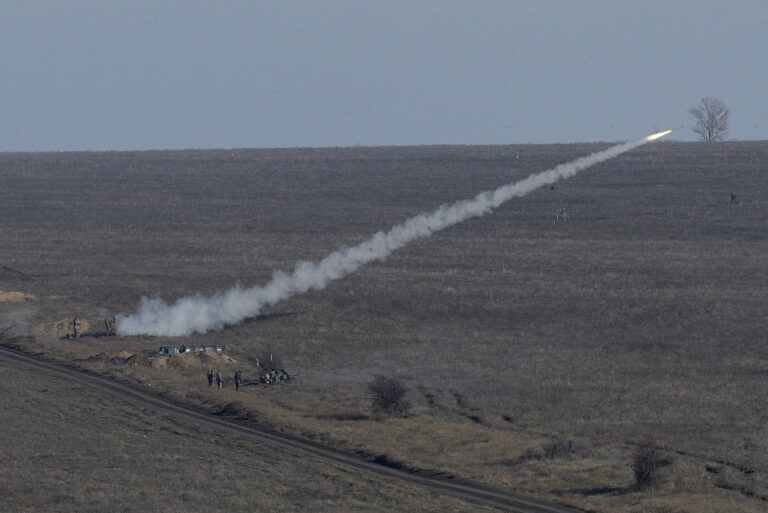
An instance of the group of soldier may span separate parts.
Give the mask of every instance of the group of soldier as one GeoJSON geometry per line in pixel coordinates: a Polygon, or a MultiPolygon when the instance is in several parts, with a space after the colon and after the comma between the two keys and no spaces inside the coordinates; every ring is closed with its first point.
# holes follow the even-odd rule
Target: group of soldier
{"type": "MultiPolygon", "coordinates": [[[[81,321],[79,317],[75,316],[71,322],[71,331],[66,334],[66,338],[79,338],[83,333],[81,326],[81,321]]],[[[111,315],[107,315],[104,319],[105,328],[106,330],[105,332],[106,336],[115,336],[115,317],[111,315]]],[[[63,322],[60,326],[63,326],[63,322]]]]}
{"type": "MultiPolygon", "coordinates": [[[[209,369],[207,375],[208,383],[209,387],[213,385],[215,379],[217,388],[221,389],[224,385],[224,378],[219,370],[214,371],[213,369],[209,369]]],[[[233,378],[235,385],[236,391],[239,391],[240,386],[243,382],[242,376],[242,372],[239,370],[237,370],[233,378]]]]}

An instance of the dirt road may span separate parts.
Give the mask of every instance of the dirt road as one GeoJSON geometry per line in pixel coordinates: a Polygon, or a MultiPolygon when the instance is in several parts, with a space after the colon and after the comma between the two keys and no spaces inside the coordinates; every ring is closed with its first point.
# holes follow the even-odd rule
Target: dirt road
{"type": "Polygon", "coordinates": [[[96,389],[140,408],[149,408],[197,422],[214,428],[254,439],[260,442],[308,456],[333,464],[366,472],[379,476],[402,481],[436,492],[475,503],[517,513],[572,513],[576,510],[559,506],[546,504],[467,482],[459,482],[452,478],[420,471],[398,469],[383,464],[365,460],[350,454],[266,429],[252,423],[212,415],[196,408],[148,393],[134,387],[76,369],[38,359],[0,345],[0,357],[3,361],[76,382],[96,389]]]}

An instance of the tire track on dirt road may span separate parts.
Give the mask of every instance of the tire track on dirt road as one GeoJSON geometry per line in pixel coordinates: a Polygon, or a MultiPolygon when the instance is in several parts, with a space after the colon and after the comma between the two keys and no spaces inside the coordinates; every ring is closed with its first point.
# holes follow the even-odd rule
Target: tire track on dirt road
{"type": "Polygon", "coordinates": [[[270,445],[299,454],[312,457],[332,464],[411,484],[433,492],[443,494],[478,504],[516,513],[577,513],[575,509],[545,503],[468,482],[461,482],[443,475],[417,470],[406,470],[367,460],[348,453],[243,421],[219,417],[189,405],[144,391],[136,387],[79,369],[37,358],[7,347],[0,345],[0,360],[79,383],[101,391],[135,406],[145,408],[204,424],[208,426],[249,437],[270,445]]]}

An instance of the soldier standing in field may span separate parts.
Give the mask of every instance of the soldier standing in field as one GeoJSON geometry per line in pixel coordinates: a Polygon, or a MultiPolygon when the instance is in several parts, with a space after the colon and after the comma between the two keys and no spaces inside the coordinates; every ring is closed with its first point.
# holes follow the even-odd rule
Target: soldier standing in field
{"type": "Polygon", "coordinates": [[[216,380],[217,385],[220,390],[223,386],[223,378],[221,373],[218,369],[215,374],[216,380]]]}
{"type": "Polygon", "coordinates": [[[214,374],[212,369],[209,369],[207,376],[209,387],[212,386],[214,377],[214,374]]]}
{"type": "Polygon", "coordinates": [[[237,371],[234,376],[234,381],[236,389],[236,391],[239,391],[239,387],[242,382],[242,374],[240,370],[237,370],[237,371]]]}
{"type": "Polygon", "coordinates": [[[114,328],[115,320],[114,316],[108,315],[107,315],[104,320],[106,331],[106,335],[109,336],[113,336],[114,334],[114,328]]]}
{"type": "Polygon", "coordinates": [[[72,321],[73,327],[74,338],[78,338],[80,331],[80,321],[79,319],[76,315],[72,321]]]}

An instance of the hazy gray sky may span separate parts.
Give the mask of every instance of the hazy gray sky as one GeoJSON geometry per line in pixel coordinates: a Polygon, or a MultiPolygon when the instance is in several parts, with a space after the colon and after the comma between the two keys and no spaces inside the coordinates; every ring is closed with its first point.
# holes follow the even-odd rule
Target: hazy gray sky
{"type": "Polygon", "coordinates": [[[612,141],[637,138],[659,129],[687,124],[675,137],[693,141],[688,111],[703,95],[721,98],[731,110],[731,139],[768,139],[768,1],[740,1],[354,1],[27,1],[1,0],[0,5],[0,151],[266,147],[612,141]]]}

